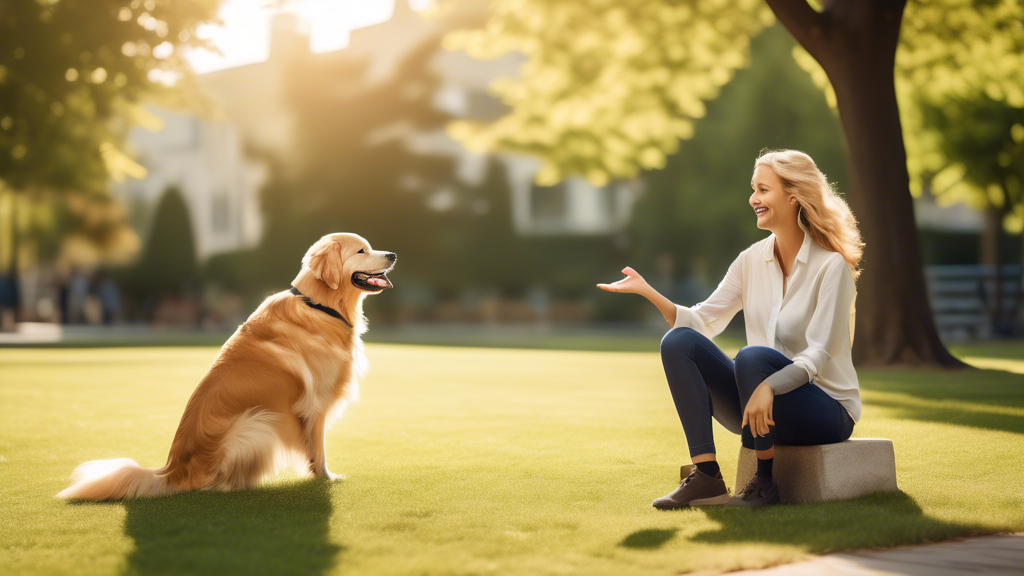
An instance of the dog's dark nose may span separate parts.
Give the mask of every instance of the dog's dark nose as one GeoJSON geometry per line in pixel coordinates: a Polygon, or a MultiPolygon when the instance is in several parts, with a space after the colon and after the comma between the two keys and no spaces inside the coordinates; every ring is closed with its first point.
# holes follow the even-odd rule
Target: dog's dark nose
{"type": "Polygon", "coordinates": [[[392,262],[396,262],[397,258],[396,254],[392,252],[389,252],[385,254],[385,256],[388,260],[392,262]]]}

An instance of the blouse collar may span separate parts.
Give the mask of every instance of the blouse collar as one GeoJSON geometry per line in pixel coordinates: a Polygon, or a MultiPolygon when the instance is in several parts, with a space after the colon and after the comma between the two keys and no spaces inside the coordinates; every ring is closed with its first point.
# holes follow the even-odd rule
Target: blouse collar
{"type": "MultiPolygon", "coordinates": [[[[805,263],[809,261],[810,252],[814,243],[808,229],[803,223],[798,220],[798,224],[803,232],[804,236],[801,247],[796,256],[796,260],[805,263]]],[[[770,236],[771,242],[766,243],[766,247],[765,262],[768,263],[774,261],[774,253],[775,243],[777,239],[773,232],[770,236]]]]}

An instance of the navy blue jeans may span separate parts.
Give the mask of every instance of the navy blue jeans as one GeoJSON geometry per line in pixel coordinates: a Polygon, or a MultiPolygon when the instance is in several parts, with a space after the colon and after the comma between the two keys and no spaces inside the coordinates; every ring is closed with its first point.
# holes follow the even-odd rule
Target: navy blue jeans
{"type": "Polygon", "coordinates": [[[788,393],[775,396],[772,411],[775,424],[768,435],[754,438],[748,426],[741,428],[743,411],[754,390],[769,376],[792,362],[777,350],[763,346],[748,346],[741,349],[734,361],[707,338],[691,328],[676,328],[666,334],[661,341],[661,355],[670,390],[688,442],[691,457],[706,453],[715,453],[711,419],[713,417],[730,432],[741,434],[743,447],[765,451],[777,443],[783,445],[811,445],[835,443],[848,439],[852,433],[854,422],[844,407],[811,381],[788,393]]]}

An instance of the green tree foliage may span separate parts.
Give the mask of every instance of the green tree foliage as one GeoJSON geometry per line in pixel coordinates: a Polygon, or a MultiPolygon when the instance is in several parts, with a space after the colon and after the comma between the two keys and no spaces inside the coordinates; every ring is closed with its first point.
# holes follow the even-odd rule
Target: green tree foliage
{"type": "Polygon", "coordinates": [[[933,163],[938,169],[921,166],[913,181],[919,194],[926,182],[944,205],[960,201],[980,210],[990,207],[1005,215],[1003,225],[1008,232],[1021,233],[1024,229],[1024,106],[1017,108],[993,99],[986,94],[979,94],[972,98],[960,99],[949,98],[944,106],[922,105],[918,107],[922,130],[913,144],[922,148],[920,154],[934,157],[933,163]],[[922,149],[933,146],[926,152],[922,149]]]}
{"type": "Polygon", "coordinates": [[[131,268],[125,271],[121,283],[125,290],[143,302],[162,295],[179,294],[199,288],[200,275],[188,207],[179,189],[172,187],[164,193],[157,207],[149,237],[139,261],[131,268]]]}
{"type": "Polygon", "coordinates": [[[924,86],[931,70],[950,74],[954,87],[985,79],[985,91],[1017,100],[1008,66],[1021,66],[1009,57],[1014,49],[1008,30],[1020,24],[1018,0],[949,0],[913,4],[903,29],[906,0],[763,0],[695,0],[689,3],[592,0],[553,2],[541,0],[499,0],[497,11],[484,28],[453,35],[447,44],[482,59],[520,51],[527,59],[518,78],[494,85],[495,92],[514,109],[508,116],[486,125],[455,124],[450,132],[477,149],[508,149],[535,154],[547,163],[536,179],[550,184],[568,173],[581,173],[597,184],[611,177],[636,175],[641,168],[657,168],[692,131],[691,121],[705,113],[703,101],[715,96],[734,70],[746,64],[749,39],[777,17],[812,58],[816,81],[834,83],[834,99],[843,128],[850,171],[851,206],[860,220],[868,267],[861,279],[855,360],[863,365],[901,363],[964,367],[939,341],[923,291],[924,280],[909,188],[908,170],[894,76],[924,86]]]}
{"type": "MultiPolygon", "coordinates": [[[[927,187],[945,206],[961,201],[978,210],[993,207],[1005,215],[1005,230],[1016,233],[1024,232],[1024,4],[1016,0],[944,0],[940,2],[911,2],[906,6],[895,66],[896,84],[899,97],[911,193],[918,197],[927,187]]],[[[835,107],[835,95],[824,71],[806,51],[796,46],[793,56],[824,90],[831,105],[835,107]]]]}
{"type": "Polygon", "coordinates": [[[1004,225],[1007,232],[1024,233],[1024,3],[1007,0],[996,2],[958,2],[954,10],[938,10],[932,6],[918,6],[908,14],[916,30],[933,30],[938,22],[950,20],[960,36],[960,43],[967,48],[955,52],[949,43],[937,38],[931,43],[907,49],[901,64],[906,78],[901,84],[907,111],[906,137],[912,192],[919,195],[926,180],[943,203],[962,201],[976,208],[991,207],[1005,215],[1004,225]],[[931,59],[932,64],[915,75],[911,69],[914,57],[931,59]]]}
{"type": "Polygon", "coordinates": [[[265,289],[278,289],[295,277],[302,253],[322,234],[341,231],[363,234],[374,247],[398,253],[398,271],[392,279],[404,289],[371,300],[378,318],[405,297],[417,304],[471,294],[525,296],[531,286],[544,286],[556,295],[581,297],[590,290],[577,279],[608,269],[610,259],[623,256],[608,237],[569,238],[562,236],[522,237],[515,231],[509,183],[504,161],[492,157],[479,186],[457,179],[455,157],[422,155],[409,149],[408,135],[441,133],[452,118],[433,104],[441,82],[432,70],[431,61],[441,50],[442,33],[407,53],[387,78],[375,81],[367,74],[369,63],[341,54],[305,57],[289,65],[287,103],[296,118],[296,164],[274,166],[273,179],[263,193],[266,228],[260,249],[265,289]]]}
{"type": "MultiPolygon", "coordinates": [[[[986,299],[988,310],[1000,333],[1008,334],[1013,330],[1003,317],[1014,309],[1004,298],[1003,267],[1009,257],[1004,232],[1020,234],[1024,231],[1024,105],[1016,107],[987,93],[978,93],[969,98],[946,97],[942,106],[921,101],[915,110],[920,131],[915,139],[908,138],[908,149],[918,149],[920,154],[932,157],[932,166],[940,166],[937,172],[924,162],[916,163],[913,182],[920,188],[922,181],[927,182],[940,203],[964,202],[984,213],[984,228],[982,232],[981,255],[983,263],[998,266],[989,287],[992,291],[986,299]]],[[[1024,49],[1024,32],[1020,42],[1024,49]]]]}
{"type": "Polygon", "coordinates": [[[269,287],[288,283],[298,271],[300,257],[315,240],[326,233],[345,231],[363,235],[375,248],[397,252],[403,272],[421,272],[438,267],[444,252],[434,249],[441,234],[445,212],[428,207],[429,202],[444,202],[443,208],[454,208],[454,200],[460,198],[460,185],[455,180],[454,163],[450,157],[416,155],[409,151],[405,135],[441,129],[449,118],[433,106],[432,99],[438,88],[438,79],[427,64],[441,41],[435,37],[406,56],[385,80],[373,81],[368,75],[369,62],[339,53],[323,57],[312,56],[298,57],[288,67],[286,101],[295,116],[296,164],[275,166],[272,179],[262,196],[267,223],[261,248],[267,267],[264,274],[269,287]]]}
{"type": "Polygon", "coordinates": [[[42,263],[54,263],[61,272],[68,272],[72,266],[93,266],[101,263],[124,264],[136,255],[139,243],[137,235],[126,223],[122,205],[109,197],[77,191],[62,191],[46,188],[32,188],[18,193],[2,186],[0,181],[0,240],[0,271],[10,271],[15,263],[23,270],[33,268],[42,263]],[[19,242],[7,242],[6,239],[16,237],[19,242]]]}
{"type": "Polygon", "coordinates": [[[119,208],[109,197],[110,181],[146,175],[123,149],[125,136],[134,125],[157,126],[159,121],[142,109],[142,102],[197,105],[188,88],[192,77],[181,51],[189,46],[206,46],[195,34],[196,26],[215,17],[218,0],[8,0],[0,3],[0,203],[11,207],[0,212],[6,220],[0,241],[6,248],[0,256],[5,272],[55,261],[62,268],[120,262],[132,256],[139,242],[119,208]]]}
{"type": "Polygon", "coordinates": [[[756,226],[749,202],[753,159],[763,146],[813,150],[816,163],[841,190],[846,190],[846,172],[838,123],[819,90],[789,56],[795,42],[781,26],[771,26],[753,41],[750,67],[737,72],[734,80],[722,88],[721,95],[709,104],[706,117],[696,122],[694,138],[681,142],[678,151],[668,158],[666,169],[644,172],[644,193],[634,208],[631,235],[635,241],[630,261],[637,270],[655,272],[657,259],[671,258],[674,274],[695,277],[699,286],[674,292],[681,302],[704,296],[716,285],[737,253],[765,235],[756,226]]]}
{"type": "MultiPolygon", "coordinates": [[[[775,20],[769,7],[760,0],[699,0],[688,3],[592,0],[549,2],[542,0],[506,0],[498,2],[494,15],[484,28],[457,32],[446,38],[446,46],[485,60],[520,51],[527,58],[517,79],[505,79],[492,85],[493,92],[514,109],[509,115],[489,124],[460,122],[452,124],[450,132],[473,149],[522,151],[540,157],[547,163],[536,178],[548,185],[569,174],[583,174],[599,185],[611,177],[634,177],[643,169],[661,168],[680,140],[694,137],[694,121],[706,115],[706,101],[713,100],[738,69],[748,65],[750,39],[775,20]]],[[[897,80],[905,104],[919,101],[941,105],[953,98],[966,99],[979,88],[992,99],[1017,109],[1024,106],[1024,6],[1018,0],[943,0],[939,2],[912,2],[906,9],[897,60],[897,80]]],[[[912,111],[906,126],[911,174],[934,173],[949,165],[936,156],[936,135],[918,132],[922,125],[912,111]]],[[[794,45],[793,55],[826,92],[829,103],[835,106],[835,97],[824,71],[804,49],[794,45]]],[[[919,178],[913,190],[921,190],[919,178]]]]}
{"type": "Polygon", "coordinates": [[[448,294],[457,294],[460,288],[473,284],[500,289],[507,287],[515,270],[522,269],[515,264],[522,259],[522,254],[516,250],[507,172],[503,162],[493,158],[488,161],[486,177],[481,185],[464,190],[458,203],[447,216],[446,225],[440,233],[436,247],[444,260],[440,267],[447,272],[432,275],[431,286],[448,294]]]}
{"type": "Polygon", "coordinates": [[[201,45],[195,34],[196,26],[215,17],[217,0],[11,0],[0,3],[0,177],[17,191],[33,184],[93,192],[106,192],[111,178],[137,174],[139,170],[121,150],[123,139],[129,128],[147,119],[138,104],[148,97],[170,98],[169,84],[187,84],[189,69],[182,56],[182,47],[201,45]]]}
{"type": "Polygon", "coordinates": [[[571,2],[550,2],[542,0],[509,0],[496,2],[495,13],[484,29],[455,32],[446,39],[447,49],[461,49],[479,59],[497,58],[510,52],[521,52],[526,58],[518,78],[496,82],[491,90],[513,109],[508,115],[492,123],[456,122],[449,132],[475,150],[505,150],[539,156],[545,163],[537,175],[537,183],[550,186],[567,175],[580,174],[599,187],[613,178],[633,178],[643,169],[663,168],[666,156],[676,151],[679,140],[693,137],[695,120],[707,114],[704,102],[715,98],[737,69],[747,66],[749,39],[774,21],[771,11],[761,0],[700,0],[692,2],[583,0],[571,2]]]}

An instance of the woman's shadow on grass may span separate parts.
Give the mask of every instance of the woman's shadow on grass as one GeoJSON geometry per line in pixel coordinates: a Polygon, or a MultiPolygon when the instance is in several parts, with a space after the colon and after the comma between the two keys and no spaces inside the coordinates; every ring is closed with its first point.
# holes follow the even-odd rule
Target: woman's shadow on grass
{"type": "Polygon", "coordinates": [[[302,480],[283,485],[236,492],[193,492],[160,498],[126,501],[125,533],[135,541],[135,548],[128,557],[125,574],[272,574],[323,574],[333,567],[343,547],[330,542],[331,483],[323,480],[302,480]]]}
{"type": "Polygon", "coordinates": [[[879,493],[846,501],[774,506],[768,509],[752,510],[720,506],[702,508],[708,517],[721,525],[717,530],[698,533],[692,537],[691,541],[718,544],[742,542],[757,542],[802,545],[810,552],[819,553],[858,548],[887,547],[946,539],[985,532],[984,526],[961,523],[948,522],[927,516],[912,497],[902,492],[879,493]]]}
{"type": "MultiPolygon", "coordinates": [[[[977,525],[947,522],[926,516],[913,498],[902,492],[875,494],[847,501],[775,506],[767,509],[751,510],[721,506],[711,506],[666,513],[677,514],[682,522],[691,514],[704,514],[719,524],[718,528],[698,533],[690,537],[688,541],[719,545],[746,543],[782,544],[803,546],[810,553],[822,553],[859,548],[881,548],[947,539],[981,533],[991,533],[992,529],[977,525]]],[[[677,531],[648,529],[629,534],[619,545],[626,548],[641,549],[657,549],[672,539],[677,531]]]]}

